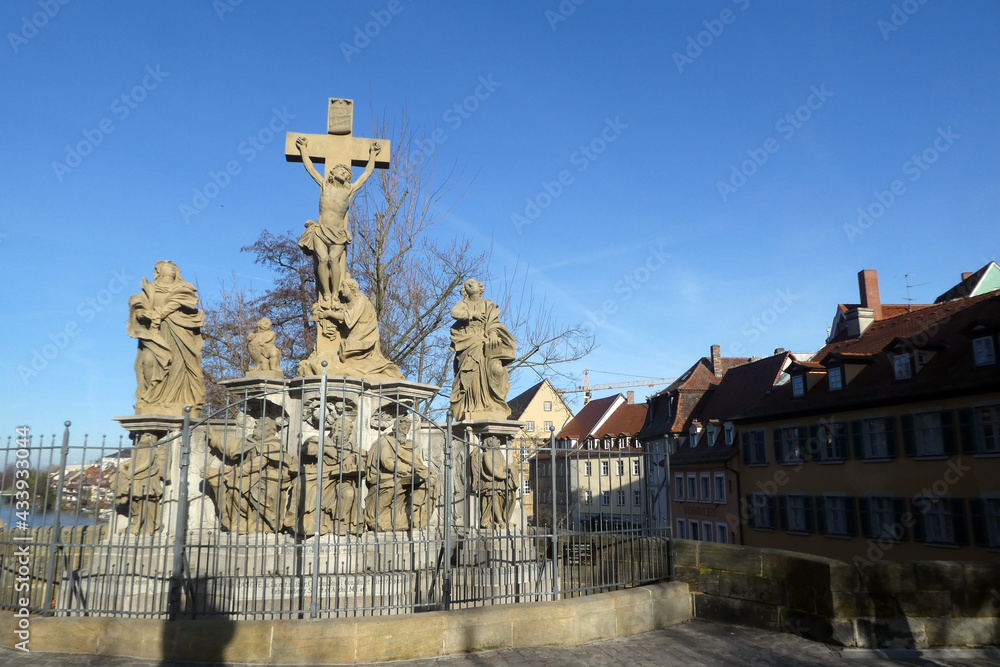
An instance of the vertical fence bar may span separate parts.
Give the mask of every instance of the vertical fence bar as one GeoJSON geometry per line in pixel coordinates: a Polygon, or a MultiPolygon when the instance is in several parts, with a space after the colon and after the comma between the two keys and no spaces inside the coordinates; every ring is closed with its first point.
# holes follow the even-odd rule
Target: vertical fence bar
{"type": "Polygon", "coordinates": [[[551,507],[552,517],[551,526],[553,577],[553,600],[560,600],[559,567],[560,558],[559,557],[557,503],[557,474],[555,436],[555,431],[551,429],[549,447],[551,471],[552,488],[551,495],[551,507]]]}
{"type": "Polygon", "coordinates": [[[444,610],[449,610],[451,603],[451,576],[451,552],[452,542],[451,538],[452,522],[452,454],[452,439],[453,417],[450,408],[447,412],[445,440],[443,451],[443,503],[442,507],[443,515],[443,542],[442,583],[442,600],[444,610]]]}
{"type": "Polygon", "coordinates": [[[51,616],[52,614],[55,572],[58,558],[58,553],[61,548],[61,514],[62,500],[69,445],[69,429],[71,422],[66,420],[61,449],[59,471],[55,503],[55,513],[50,540],[47,565],[46,585],[43,600],[43,616],[51,616]]]}
{"type": "Polygon", "coordinates": [[[187,406],[184,411],[179,457],[179,476],[177,494],[177,513],[173,548],[168,607],[170,620],[177,618],[181,610],[181,600],[184,572],[183,562],[185,554],[187,532],[188,496],[188,476],[190,461],[191,406],[187,406]]]}
{"type": "Polygon", "coordinates": [[[318,440],[315,519],[314,526],[314,554],[312,568],[312,590],[310,598],[310,618],[319,618],[319,579],[321,526],[322,522],[323,478],[323,455],[325,440],[327,397],[327,362],[323,360],[320,390],[320,411],[318,440]]]}

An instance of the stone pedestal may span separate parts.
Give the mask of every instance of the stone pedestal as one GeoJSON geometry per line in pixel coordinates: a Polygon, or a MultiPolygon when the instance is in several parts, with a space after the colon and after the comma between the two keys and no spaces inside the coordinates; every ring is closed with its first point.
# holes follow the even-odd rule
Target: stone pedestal
{"type": "Polygon", "coordinates": [[[502,419],[483,419],[457,422],[453,425],[454,433],[468,443],[456,448],[454,468],[455,488],[462,487],[456,524],[470,529],[491,530],[512,530],[522,534],[524,530],[524,518],[520,500],[523,489],[520,462],[515,459],[513,440],[524,426],[524,422],[502,419]],[[497,524],[484,515],[483,508],[496,501],[513,502],[509,521],[502,520],[497,524]],[[511,475],[516,476],[516,484],[508,489],[504,483],[511,475]],[[466,488],[465,480],[477,485],[480,489],[466,488]]]}

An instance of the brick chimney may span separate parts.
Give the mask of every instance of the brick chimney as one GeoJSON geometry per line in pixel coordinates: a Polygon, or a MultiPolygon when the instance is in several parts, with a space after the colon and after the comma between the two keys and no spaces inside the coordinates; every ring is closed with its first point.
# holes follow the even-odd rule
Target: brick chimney
{"type": "Polygon", "coordinates": [[[712,369],[716,378],[723,378],[723,372],[721,360],[721,349],[719,345],[711,345],[711,361],[712,369]]]}
{"type": "Polygon", "coordinates": [[[634,404],[634,391],[628,391],[627,394],[627,404],[631,405],[634,404]]]}
{"type": "Polygon", "coordinates": [[[861,307],[871,309],[876,321],[882,319],[882,312],[879,289],[877,271],[875,270],[867,269],[859,272],[858,277],[861,307]]]}
{"type": "Polygon", "coordinates": [[[961,275],[961,279],[963,282],[973,275],[974,272],[963,272],[961,275]]]}

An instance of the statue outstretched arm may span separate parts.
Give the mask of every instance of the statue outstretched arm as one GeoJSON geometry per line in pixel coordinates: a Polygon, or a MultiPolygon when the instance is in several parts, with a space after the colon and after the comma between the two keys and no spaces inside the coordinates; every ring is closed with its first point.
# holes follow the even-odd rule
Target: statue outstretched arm
{"type": "Polygon", "coordinates": [[[296,141],[296,145],[303,160],[303,163],[307,171],[316,183],[322,188],[324,184],[324,181],[322,177],[315,168],[309,155],[305,150],[308,144],[306,137],[299,137],[296,141]]]}
{"type": "Polygon", "coordinates": [[[368,162],[362,174],[352,186],[352,193],[358,191],[365,183],[374,171],[375,165],[375,159],[381,149],[380,145],[376,142],[371,143],[368,162]]]}

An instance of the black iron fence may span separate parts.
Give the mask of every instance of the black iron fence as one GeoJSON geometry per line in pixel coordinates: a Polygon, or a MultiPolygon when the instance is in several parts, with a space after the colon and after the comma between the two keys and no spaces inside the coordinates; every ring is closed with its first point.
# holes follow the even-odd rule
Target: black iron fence
{"type": "Polygon", "coordinates": [[[44,614],[155,617],[292,618],[390,614],[558,599],[666,580],[669,570],[668,527],[654,519],[657,463],[638,446],[578,451],[559,450],[553,440],[539,442],[520,437],[515,424],[436,423],[411,409],[415,402],[405,388],[329,382],[325,376],[315,384],[274,382],[251,394],[249,385],[228,405],[204,418],[129,417],[130,438],[77,439],[68,422],[61,438],[19,428],[0,453],[0,607],[44,614]]]}

